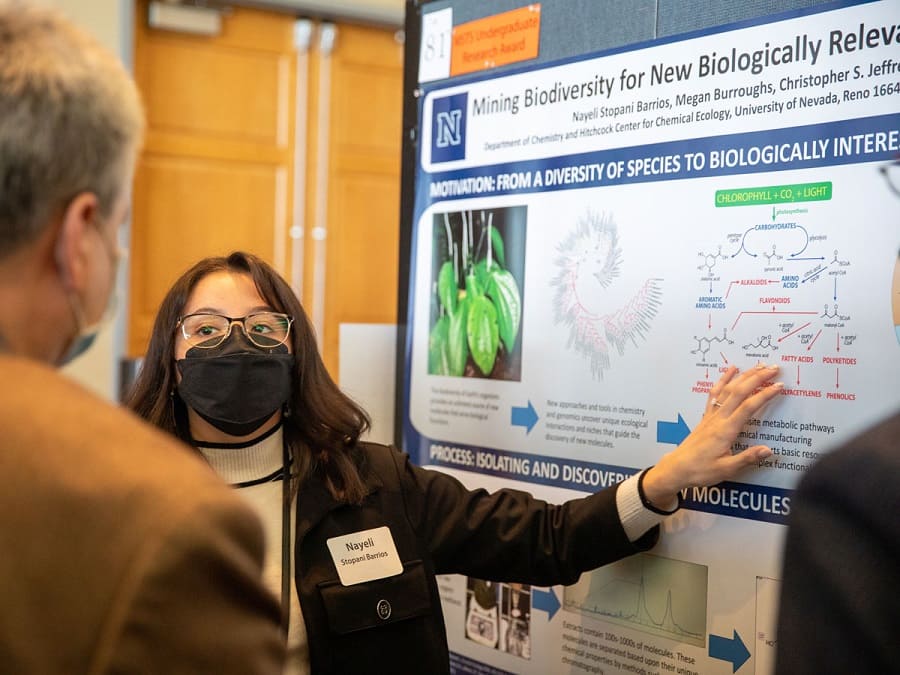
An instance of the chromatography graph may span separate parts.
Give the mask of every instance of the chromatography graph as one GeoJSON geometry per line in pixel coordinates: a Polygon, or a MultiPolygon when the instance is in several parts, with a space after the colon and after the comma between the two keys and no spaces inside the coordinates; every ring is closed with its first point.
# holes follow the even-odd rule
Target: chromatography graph
{"type": "Polygon", "coordinates": [[[564,589],[563,607],[567,610],[703,648],[706,643],[708,568],[703,565],[647,554],[639,554],[582,575],[577,583],[564,589]]]}

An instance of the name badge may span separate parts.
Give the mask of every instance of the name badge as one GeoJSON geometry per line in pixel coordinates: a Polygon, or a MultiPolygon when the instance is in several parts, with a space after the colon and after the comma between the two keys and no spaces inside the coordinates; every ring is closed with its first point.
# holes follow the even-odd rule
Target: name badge
{"type": "Polygon", "coordinates": [[[383,526],[342,536],[330,538],[326,542],[339,576],[342,585],[348,586],[397,575],[401,573],[403,569],[391,532],[387,526],[383,526]]]}

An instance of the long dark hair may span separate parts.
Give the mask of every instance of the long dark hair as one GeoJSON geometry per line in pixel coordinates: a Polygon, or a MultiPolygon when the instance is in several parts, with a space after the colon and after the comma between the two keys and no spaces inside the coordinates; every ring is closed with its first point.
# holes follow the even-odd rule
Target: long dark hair
{"type": "Polygon", "coordinates": [[[176,389],[175,343],[176,325],[195,286],[208,275],[217,272],[242,273],[250,276],[263,299],[276,311],[288,314],[294,318],[290,339],[295,360],[292,389],[287,412],[283,420],[285,440],[294,459],[294,470],[300,482],[314,472],[321,472],[332,494],[351,503],[359,503],[365,494],[357,462],[357,444],[361,435],[371,427],[367,413],[340,391],[328,373],[320,356],[311,324],[297,297],[280,275],[264,261],[249,253],[235,252],[225,257],[209,257],[198,262],[177,280],[166,295],[156,317],[143,365],[125,402],[126,406],[154,425],[190,443],[186,408],[176,389]]]}

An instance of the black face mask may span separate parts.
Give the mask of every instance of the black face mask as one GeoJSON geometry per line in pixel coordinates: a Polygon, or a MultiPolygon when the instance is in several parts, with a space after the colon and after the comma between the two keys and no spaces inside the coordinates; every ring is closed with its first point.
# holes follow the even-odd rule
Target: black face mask
{"type": "Polygon", "coordinates": [[[248,340],[241,330],[234,329],[223,343],[213,348],[193,347],[186,352],[185,358],[175,362],[183,378],[177,388],[182,399],[205,420],[224,433],[235,436],[245,436],[257,430],[289,399],[294,361],[285,343],[266,349],[258,347],[248,340]]]}

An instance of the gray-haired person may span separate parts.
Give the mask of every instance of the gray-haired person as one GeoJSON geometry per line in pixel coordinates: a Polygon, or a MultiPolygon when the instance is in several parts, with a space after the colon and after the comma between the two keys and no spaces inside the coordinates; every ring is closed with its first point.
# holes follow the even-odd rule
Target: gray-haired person
{"type": "Polygon", "coordinates": [[[0,673],[279,673],[284,657],[277,604],[260,583],[264,539],[258,520],[212,472],[180,444],[63,378],[52,367],[73,358],[89,344],[108,303],[117,264],[116,232],[127,214],[134,163],[144,124],[136,88],[122,66],[96,43],[53,12],[17,4],[0,6],[0,405],[0,673]]]}

